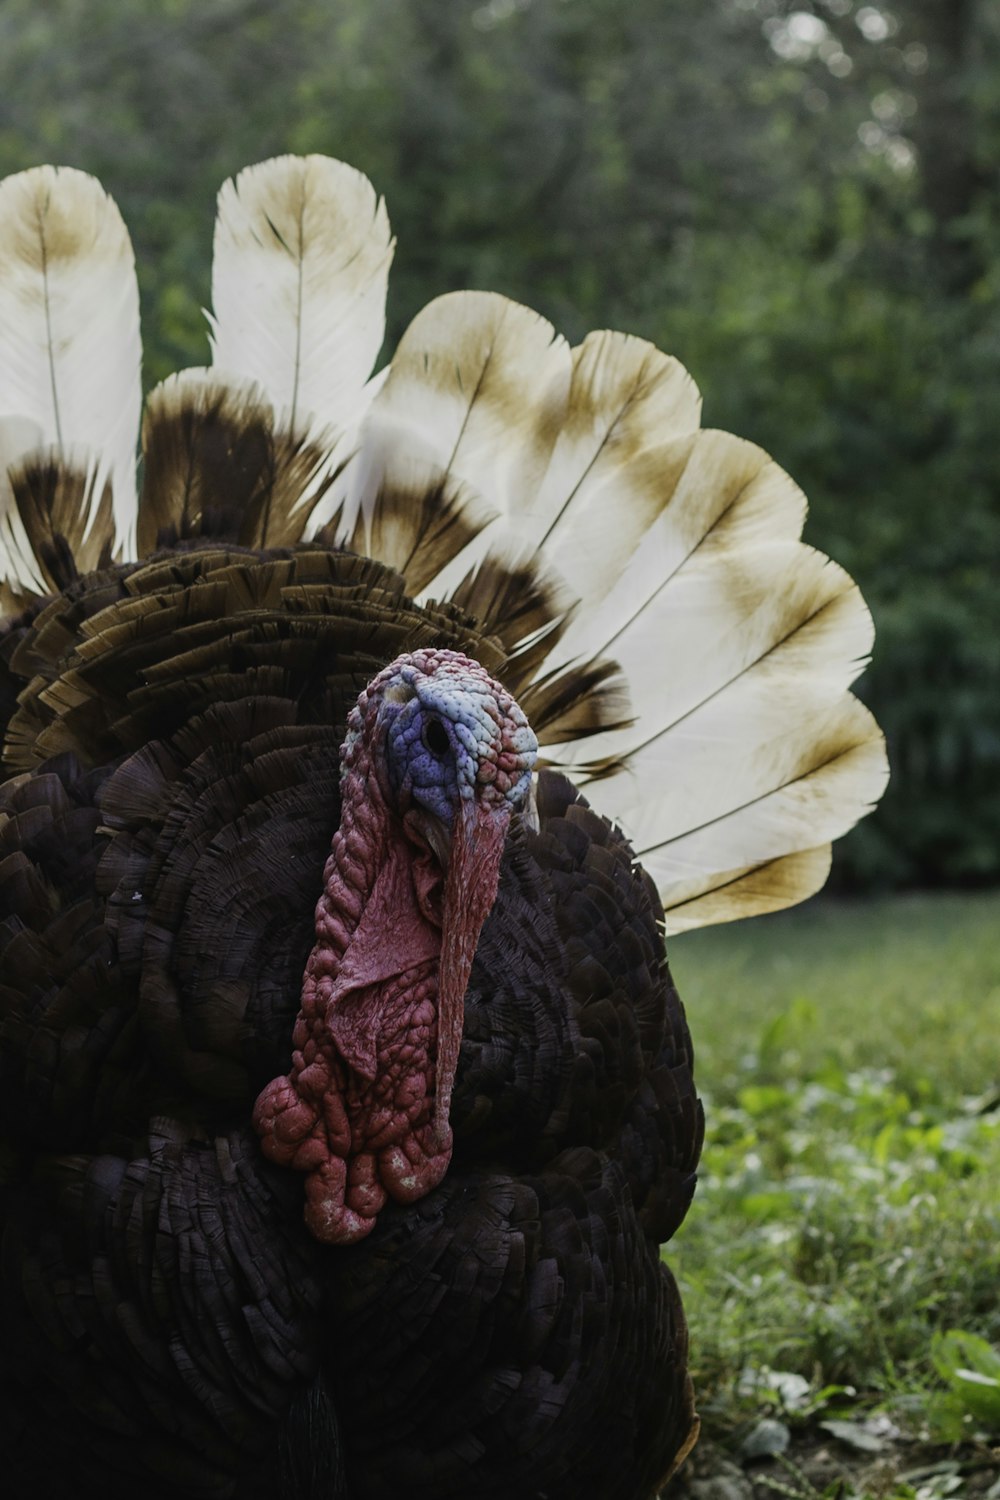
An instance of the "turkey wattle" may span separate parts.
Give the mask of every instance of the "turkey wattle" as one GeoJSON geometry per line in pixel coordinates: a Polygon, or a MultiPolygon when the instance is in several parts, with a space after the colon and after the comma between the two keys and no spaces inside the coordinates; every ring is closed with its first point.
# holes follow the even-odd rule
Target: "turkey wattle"
{"type": "Polygon", "coordinates": [[[314,156],[251,167],[221,191],[213,273],[212,369],[180,372],[150,393],[142,423],[142,488],[136,488],[140,342],[133,256],[118,210],[90,177],[41,168],[0,183],[0,677],[0,1138],[3,1224],[0,1449],[14,1495],[376,1500],[650,1500],[697,1435],[681,1301],[660,1253],[689,1206],[703,1131],[686,1021],[666,966],[663,933],[790,905],[823,885],[831,844],[877,801],[886,777],[882,735],[848,688],[871,650],[871,618],[850,578],[800,541],[804,497],[760,449],[699,427],[698,394],[681,366],[638,339],[600,332],[572,350],[535,313],[489,294],[450,294],[418,315],[383,374],[368,378],[383,338],[390,227],[368,181],[342,164],[314,156]]]}
{"type": "Polygon", "coordinates": [[[320,1241],[348,1244],[369,1233],[386,1198],[413,1203],[439,1184],[452,1158],[449,1110],[463,1027],[463,1001],[480,932],[496,897],[502,852],[511,816],[528,806],[538,743],[517,703],[476,664],[455,652],[424,650],[398,659],[372,682],[351,716],[342,756],[342,809],[316,918],[317,941],[306,967],[301,1011],[293,1033],[292,1072],[268,1086],[257,1101],[253,1119],[269,1159],[308,1173],[306,1222],[320,1241]]]}

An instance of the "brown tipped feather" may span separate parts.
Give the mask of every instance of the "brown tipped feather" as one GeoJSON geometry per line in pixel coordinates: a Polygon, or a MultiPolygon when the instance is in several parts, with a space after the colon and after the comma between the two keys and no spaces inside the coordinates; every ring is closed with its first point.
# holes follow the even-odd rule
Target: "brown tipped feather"
{"type": "Polygon", "coordinates": [[[536,731],[541,745],[566,743],[600,732],[626,728],[632,721],[627,683],[614,661],[599,661],[582,667],[564,669],[531,683],[519,692],[519,699],[536,731]]]}
{"type": "Polygon", "coordinates": [[[54,589],[62,589],[82,574],[97,570],[110,562],[113,527],[111,484],[105,486],[101,499],[88,525],[92,478],[85,470],[72,467],[53,452],[31,456],[8,474],[15,502],[28,539],[46,582],[54,589]]]}
{"type": "MultiPolygon", "coordinates": [[[[139,305],[132,247],[119,210],[94,178],[74,169],[43,166],[13,175],[0,183],[0,413],[38,425],[37,439],[11,452],[0,435],[0,500],[6,465],[26,460],[34,449],[51,447],[69,467],[86,467],[93,484],[80,498],[85,510],[102,503],[107,483],[111,485],[119,541],[130,544],[134,529],[136,436],[141,403],[139,305]]],[[[3,545],[0,541],[0,573],[6,571],[3,545]]]]}
{"type": "Polygon", "coordinates": [[[470,571],[450,595],[451,600],[481,622],[484,628],[502,640],[516,666],[516,681],[528,685],[540,664],[569,622],[574,602],[559,580],[532,560],[508,561],[488,555],[470,571]]]}
{"type": "Polygon", "coordinates": [[[676,892],[674,897],[665,907],[665,931],[668,936],[707,925],[781,910],[818,892],[828,879],[831,862],[831,846],[828,844],[743,869],[717,873],[676,892]]]}
{"type": "MultiPolygon", "coordinates": [[[[384,487],[377,496],[370,514],[360,509],[347,545],[351,550],[378,558],[401,573],[411,594],[416,595],[478,535],[491,516],[484,504],[462,487],[442,479],[428,487],[417,485],[412,489],[398,481],[384,487]]],[[[337,533],[337,522],[332,522],[318,535],[332,545],[337,533]]]]}
{"type": "Polygon", "coordinates": [[[139,547],[141,555],[197,537],[228,539],[258,547],[284,545],[300,539],[312,509],[325,487],[321,474],[327,459],[327,449],[288,432],[276,431],[273,411],[252,385],[229,385],[223,378],[189,370],[162,383],[149,397],[143,425],[144,479],[139,509],[139,547]]]}

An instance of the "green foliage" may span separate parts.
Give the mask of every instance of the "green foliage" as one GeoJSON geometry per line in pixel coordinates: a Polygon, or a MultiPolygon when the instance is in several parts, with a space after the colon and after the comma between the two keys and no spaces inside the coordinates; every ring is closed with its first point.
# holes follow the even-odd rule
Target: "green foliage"
{"type": "Polygon", "coordinates": [[[696,1359],[704,1387],[723,1387],[732,1377],[735,1345],[740,1365],[774,1363],[829,1385],[853,1386],[884,1395],[904,1390],[926,1371],[929,1329],[969,1314],[1000,1336],[995,1290],[1000,1269],[1000,1211],[989,1203],[988,1185],[1000,1170],[1000,1116],[976,1117],[964,1100],[915,1099],[885,1069],[846,1074],[832,1065],[816,1076],[768,1087],[746,1086],[734,1107],[713,1103],[711,1140],[706,1155],[701,1208],[682,1244],[680,1274],[693,1299],[690,1311],[693,1326],[710,1332],[696,1359]]]}
{"type": "Polygon", "coordinates": [[[672,965],[699,1043],[698,1070],[709,1125],[703,1171],[689,1220],[664,1254],[680,1280],[691,1326],[696,1380],[710,1431],[738,1443],[754,1433],[762,1417],[794,1431],[818,1426],[842,1443],[877,1451],[882,1423],[899,1427],[916,1440],[955,1441],[996,1436],[1000,1366],[1000,1198],[1000,1076],[995,1049],[981,1043],[1000,1027],[1000,961],[995,942],[1000,906],[995,896],[825,903],[737,928],[694,933],[673,942],[672,965]]]}
{"type": "Polygon", "coordinates": [[[786,1078],[820,1078],[831,1066],[851,1075],[886,1068],[906,1094],[920,1101],[930,1088],[945,1102],[967,1095],[981,1099],[983,1107],[1000,1105],[1000,1068],[993,1040],[1000,1032],[1000,894],[905,896],[890,901],[821,899],[790,912],[673,938],[669,945],[671,965],[699,1042],[699,1073],[718,1103],[738,1105],[738,1090],[751,1084],[782,1086],[786,1078]]]}
{"type": "Polygon", "coordinates": [[[1000,13],[982,0],[674,0],[325,0],[7,0],[0,16],[0,173],[52,158],[95,171],[119,200],[134,235],[140,268],[150,384],[180,364],[204,362],[212,200],[220,180],[243,165],[282,150],[330,152],[358,164],[386,195],[400,243],[390,293],[389,345],[428,298],[455,286],[489,286],[537,307],[573,339],[594,326],[618,326],[652,339],[683,358],[704,391],[708,421],[759,441],[796,477],[812,500],[807,538],[853,571],[879,628],[875,660],[860,687],[888,732],[894,781],[880,811],[847,842],[837,871],[841,884],[983,883],[1000,877],[1000,456],[995,434],[1000,362],[1000,224],[994,178],[1000,135],[1000,13]]]}
{"type": "Polygon", "coordinates": [[[949,1441],[959,1441],[968,1434],[968,1424],[973,1423],[988,1438],[1000,1437],[1000,1352],[983,1339],[967,1331],[951,1330],[937,1336],[932,1344],[931,1355],[935,1370],[948,1387],[948,1392],[931,1405],[931,1414],[936,1430],[949,1441]]]}

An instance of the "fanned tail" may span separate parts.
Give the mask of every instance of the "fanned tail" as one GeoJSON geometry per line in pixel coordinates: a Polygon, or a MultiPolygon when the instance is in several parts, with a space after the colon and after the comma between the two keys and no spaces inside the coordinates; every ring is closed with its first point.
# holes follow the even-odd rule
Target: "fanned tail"
{"type": "MultiPolygon", "coordinates": [[[[453,293],[433,301],[410,325],[387,371],[369,377],[383,339],[385,284],[393,246],[384,206],[364,177],[341,162],[282,157],[245,170],[220,191],[213,274],[212,369],[182,371],[151,393],[143,426],[144,482],[138,513],[139,554],[219,537],[253,547],[292,546],[306,535],[376,557],[401,572],[412,595],[467,610],[507,655],[506,679],[529,714],[547,756],[622,824],[662,892],[669,931],[776,909],[811,895],[827,877],[830,844],[876,803],[887,778],[884,743],[875,721],[848,690],[871,652],[872,622],[855,584],[800,539],[806,508],[803,494],[764,452],[727,434],[700,430],[700,395],[682,365],[638,338],[598,331],[572,350],[537,313],[490,293],[453,293]]],[[[112,511],[120,539],[135,525],[134,452],[139,366],[137,302],[130,246],[118,213],[97,184],[80,173],[43,168],[0,184],[0,566],[18,596],[64,585],[79,571],[108,561],[112,511]]]]}

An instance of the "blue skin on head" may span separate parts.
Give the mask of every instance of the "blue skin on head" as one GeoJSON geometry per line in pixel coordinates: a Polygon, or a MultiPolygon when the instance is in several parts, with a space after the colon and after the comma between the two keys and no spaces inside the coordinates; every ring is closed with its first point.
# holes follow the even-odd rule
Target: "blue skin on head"
{"type": "MultiPolygon", "coordinates": [[[[502,726],[498,705],[485,682],[470,678],[460,688],[453,680],[442,681],[403,669],[401,676],[413,695],[407,702],[394,702],[390,691],[381,710],[387,729],[387,755],[390,784],[402,808],[411,800],[449,827],[458,804],[479,795],[497,803],[506,802],[511,812],[524,805],[530,789],[531,769],[537,742],[526,722],[510,724],[511,714],[505,703],[506,721],[502,726]],[[497,761],[504,751],[512,752],[529,765],[514,778],[501,777],[499,786],[497,761]]],[[[511,704],[518,720],[524,716],[511,704]]]]}

